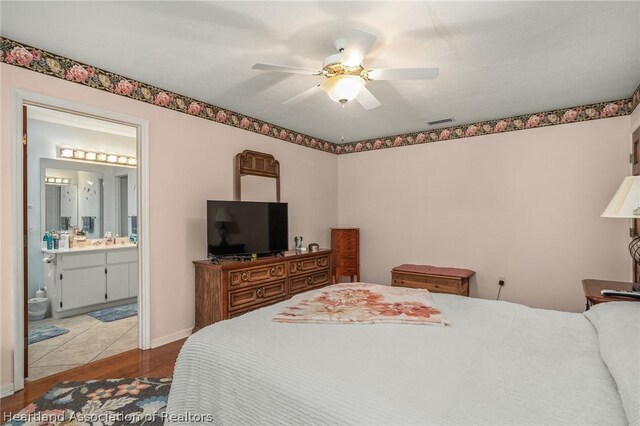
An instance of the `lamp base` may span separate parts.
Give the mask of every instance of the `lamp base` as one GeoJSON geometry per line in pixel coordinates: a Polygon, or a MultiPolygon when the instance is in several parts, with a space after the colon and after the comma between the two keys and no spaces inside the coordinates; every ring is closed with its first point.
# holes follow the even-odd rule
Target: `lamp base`
{"type": "Polygon", "coordinates": [[[634,283],[632,287],[632,291],[636,292],[640,292],[640,283],[634,283]]]}

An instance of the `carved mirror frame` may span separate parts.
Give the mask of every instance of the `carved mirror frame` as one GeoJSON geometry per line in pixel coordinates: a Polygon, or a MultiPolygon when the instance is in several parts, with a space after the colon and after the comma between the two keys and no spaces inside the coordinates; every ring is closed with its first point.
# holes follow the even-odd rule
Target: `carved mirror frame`
{"type": "Polygon", "coordinates": [[[241,201],[241,177],[248,175],[257,176],[276,179],[276,196],[277,202],[280,202],[280,165],[273,155],[250,150],[246,150],[237,154],[235,158],[235,190],[234,196],[236,201],[241,201]]]}

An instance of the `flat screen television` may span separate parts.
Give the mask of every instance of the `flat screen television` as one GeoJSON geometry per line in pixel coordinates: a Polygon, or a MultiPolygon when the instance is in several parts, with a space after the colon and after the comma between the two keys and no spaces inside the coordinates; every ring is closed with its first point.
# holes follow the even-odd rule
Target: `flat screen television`
{"type": "Polygon", "coordinates": [[[262,256],[288,250],[288,203],[208,200],[207,205],[207,229],[208,253],[209,257],[256,254],[262,256]]]}

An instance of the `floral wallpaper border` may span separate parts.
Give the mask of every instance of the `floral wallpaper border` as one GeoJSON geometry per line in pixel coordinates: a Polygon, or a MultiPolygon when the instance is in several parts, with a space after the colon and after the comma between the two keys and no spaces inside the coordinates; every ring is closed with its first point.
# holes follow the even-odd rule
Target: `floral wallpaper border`
{"type": "Polygon", "coordinates": [[[635,109],[640,103],[640,85],[639,85],[634,92],[631,98],[632,108],[631,106],[631,111],[632,113],[635,109]]]}
{"type": "Polygon", "coordinates": [[[344,154],[412,145],[493,134],[577,122],[628,115],[640,102],[640,91],[636,91],[632,98],[556,110],[516,116],[506,118],[444,128],[397,135],[348,143],[336,147],[336,154],[344,154]]]}
{"type": "Polygon", "coordinates": [[[292,143],[327,152],[335,153],[336,144],[326,141],[254,118],[138,81],[29,46],[4,37],[0,37],[0,61],[20,67],[133,99],[187,114],[278,139],[292,143]]]}
{"type": "Polygon", "coordinates": [[[442,141],[584,121],[628,115],[640,104],[640,85],[630,98],[505,118],[455,126],[435,130],[427,130],[341,144],[326,141],[207,103],[150,85],[29,46],[0,36],[0,61],[34,71],[176,111],[217,122],[306,147],[336,154],[344,154],[412,145],[442,141]]]}

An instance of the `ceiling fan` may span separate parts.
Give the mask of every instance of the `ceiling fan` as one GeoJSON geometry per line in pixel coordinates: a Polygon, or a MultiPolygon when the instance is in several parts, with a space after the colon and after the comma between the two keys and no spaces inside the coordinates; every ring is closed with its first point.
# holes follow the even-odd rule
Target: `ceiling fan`
{"type": "Polygon", "coordinates": [[[302,101],[324,90],[332,100],[343,104],[354,99],[368,111],[381,105],[378,99],[364,86],[368,81],[385,80],[402,80],[435,79],[439,72],[439,68],[390,68],[368,69],[363,66],[363,59],[375,41],[377,37],[364,31],[354,30],[349,33],[347,37],[334,40],[334,45],[338,52],[324,59],[321,70],[316,70],[289,66],[257,63],[252,68],[258,70],[302,74],[325,77],[325,80],[309,89],[283,102],[285,104],[294,104],[302,101]]]}

